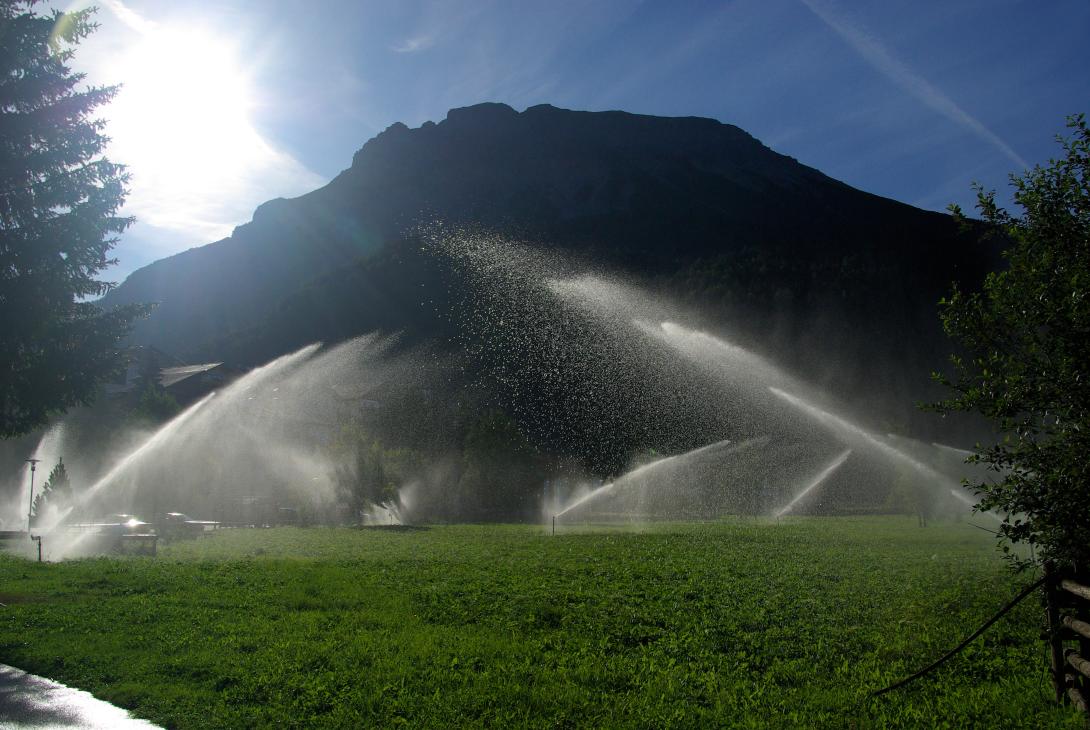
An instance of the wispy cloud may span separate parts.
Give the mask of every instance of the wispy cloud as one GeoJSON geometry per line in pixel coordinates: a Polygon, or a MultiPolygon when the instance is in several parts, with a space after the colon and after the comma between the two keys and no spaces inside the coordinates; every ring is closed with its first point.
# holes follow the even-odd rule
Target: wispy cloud
{"type": "Polygon", "coordinates": [[[432,47],[435,43],[436,37],[433,33],[411,37],[392,47],[392,50],[398,53],[412,53],[422,51],[432,47]]]}
{"type": "Polygon", "coordinates": [[[890,53],[880,41],[846,16],[822,0],[799,0],[860,55],[871,66],[924,104],[998,149],[1022,168],[1028,168],[1029,164],[1002,139],[943,92],[890,53]]]}
{"type": "Polygon", "coordinates": [[[122,22],[131,29],[139,33],[149,33],[155,29],[156,23],[141,16],[130,8],[125,5],[121,0],[100,0],[103,6],[107,8],[122,22]]]}

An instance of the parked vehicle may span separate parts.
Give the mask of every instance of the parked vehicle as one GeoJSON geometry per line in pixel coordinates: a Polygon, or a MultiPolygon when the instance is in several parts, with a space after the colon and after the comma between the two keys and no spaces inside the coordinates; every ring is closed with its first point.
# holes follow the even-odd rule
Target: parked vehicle
{"type": "Polygon", "coordinates": [[[218,528],[221,524],[217,521],[199,520],[191,519],[188,515],[178,512],[165,513],[157,526],[157,530],[160,535],[173,538],[190,537],[195,537],[205,532],[218,528]]]}
{"type": "Polygon", "coordinates": [[[130,514],[121,513],[108,515],[95,522],[78,524],[72,526],[86,529],[90,529],[97,532],[120,535],[133,534],[148,534],[151,530],[151,525],[130,514]]]}

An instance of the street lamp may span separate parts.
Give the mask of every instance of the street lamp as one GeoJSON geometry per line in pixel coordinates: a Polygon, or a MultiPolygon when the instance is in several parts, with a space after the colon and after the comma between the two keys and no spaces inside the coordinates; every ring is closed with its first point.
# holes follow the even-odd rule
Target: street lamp
{"type": "Polygon", "coordinates": [[[30,533],[31,527],[31,520],[33,507],[34,477],[36,469],[36,464],[40,462],[40,459],[31,458],[26,460],[31,466],[31,471],[30,494],[28,508],[28,534],[30,533]]]}

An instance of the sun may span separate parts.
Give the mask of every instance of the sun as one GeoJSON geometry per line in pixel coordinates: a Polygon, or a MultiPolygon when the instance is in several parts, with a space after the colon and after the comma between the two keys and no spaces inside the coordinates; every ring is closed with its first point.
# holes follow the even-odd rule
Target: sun
{"type": "Polygon", "coordinates": [[[178,226],[194,219],[196,202],[206,200],[210,189],[244,177],[252,166],[268,158],[269,148],[250,120],[253,103],[252,83],[234,45],[212,33],[196,28],[154,26],[143,32],[116,60],[117,66],[111,76],[121,81],[121,89],[108,110],[106,131],[111,139],[111,157],[129,166],[132,177],[130,201],[154,194],[155,200],[138,200],[142,218],[156,225],[178,226]]]}

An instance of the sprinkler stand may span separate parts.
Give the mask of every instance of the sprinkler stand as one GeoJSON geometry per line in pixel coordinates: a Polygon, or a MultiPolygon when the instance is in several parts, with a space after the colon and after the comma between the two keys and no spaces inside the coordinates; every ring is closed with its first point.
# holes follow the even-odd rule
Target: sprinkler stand
{"type": "Polygon", "coordinates": [[[30,491],[28,507],[27,528],[28,536],[31,529],[31,522],[33,510],[34,492],[34,481],[36,466],[41,460],[34,458],[30,458],[25,460],[31,467],[30,491]]]}

